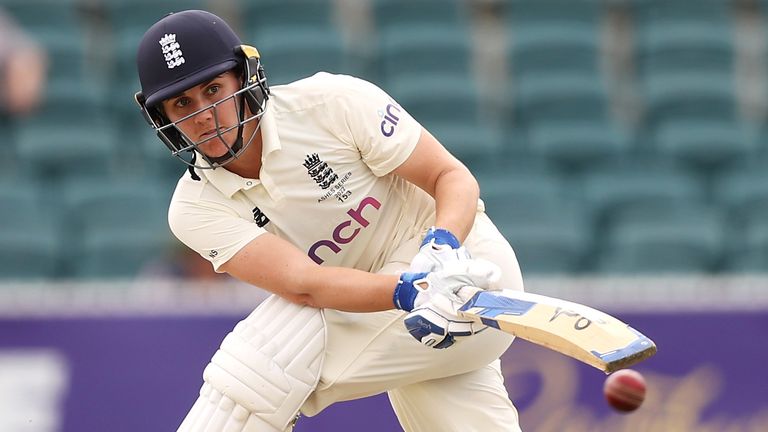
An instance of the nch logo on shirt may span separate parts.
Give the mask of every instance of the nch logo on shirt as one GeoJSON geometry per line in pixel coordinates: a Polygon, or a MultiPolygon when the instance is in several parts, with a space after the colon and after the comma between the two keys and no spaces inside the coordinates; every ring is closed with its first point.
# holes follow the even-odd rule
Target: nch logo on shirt
{"type": "Polygon", "coordinates": [[[347,214],[352,218],[342,222],[332,230],[332,239],[324,239],[316,242],[308,249],[308,256],[314,261],[319,264],[323,263],[324,259],[320,258],[317,253],[319,248],[323,246],[331,250],[334,254],[338,254],[342,250],[340,245],[344,245],[350,243],[359,233],[362,228],[366,228],[370,223],[363,215],[363,211],[367,206],[371,206],[377,210],[381,208],[381,203],[375,198],[368,196],[363,199],[358,205],[356,209],[348,209],[347,214]],[[358,223],[360,227],[355,227],[348,235],[344,236],[344,230],[352,226],[353,221],[358,223]]]}

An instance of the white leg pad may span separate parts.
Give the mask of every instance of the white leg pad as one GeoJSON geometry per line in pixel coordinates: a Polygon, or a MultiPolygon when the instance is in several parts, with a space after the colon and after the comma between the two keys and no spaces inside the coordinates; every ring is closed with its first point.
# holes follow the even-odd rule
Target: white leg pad
{"type": "Polygon", "coordinates": [[[179,432],[270,431],[281,432],[290,429],[289,425],[318,383],[325,349],[325,326],[322,310],[293,304],[277,296],[271,296],[227,335],[203,373],[204,382],[199,397],[179,428],[179,432]]]}

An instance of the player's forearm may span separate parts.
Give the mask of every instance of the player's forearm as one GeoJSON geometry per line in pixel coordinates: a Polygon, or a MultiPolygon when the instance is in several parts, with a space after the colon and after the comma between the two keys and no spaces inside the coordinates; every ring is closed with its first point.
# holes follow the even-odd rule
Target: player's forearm
{"type": "Polygon", "coordinates": [[[376,274],[349,268],[320,266],[311,260],[305,253],[286,241],[268,233],[264,233],[253,240],[226,262],[222,264],[220,268],[240,280],[276,294],[292,302],[320,308],[328,308],[356,312],[367,312],[388,310],[394,308],[393,297],[399,276],[376,274]]]}
{"type": "Polygon", "coordinates": [[[435,183],[436,218],[434,226],[449,230],[463,243],[473,225],[477,209],[477,203],[479,196],[479,186],[474,177],[465,167],[461,166],[442,173],[435,183]]]}
{"type": "Polygon", "coordinates": [[[301,283],[304,294],[300,296],[300,303],[308,304],[315,307],[328,308],[352,312],[373,312],[394,309],[393,298],[394,290],[398,282],[398,275],[375,274],[353,269],[338,267],[324,267],[318,266],[315,271],[304,275],[301,283]]]}

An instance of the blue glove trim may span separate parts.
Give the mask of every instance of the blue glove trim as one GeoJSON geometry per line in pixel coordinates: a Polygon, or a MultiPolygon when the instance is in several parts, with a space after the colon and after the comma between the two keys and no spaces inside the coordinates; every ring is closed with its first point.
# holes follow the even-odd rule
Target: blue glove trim
{"type": "Polygon", "coordinates": [[[401,310],[412,311],[414,307],[414,303],[419,291],[414,285],[414,281],[420,280],[426,277],[427,273],[403,273],[394,291],[393,298],[393,302],[396,308],[401,310]]]}
{"type": "Polygon", "coordinates": [[[454,234],[449,231],[445,229],[440,228],[430,227],[425,236],[421,244],[422,247],[434,239],[435,244],[442,245],[448,245],[455,249],[459,248],[461,245],[459,241],[454,234]]]}

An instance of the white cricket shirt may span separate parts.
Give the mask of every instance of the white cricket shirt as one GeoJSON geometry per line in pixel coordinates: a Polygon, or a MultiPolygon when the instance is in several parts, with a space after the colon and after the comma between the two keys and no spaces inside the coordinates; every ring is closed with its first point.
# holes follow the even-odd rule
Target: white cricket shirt
{"type": "Polygon", "coordinates": [[[434,219],[434,201],[429,195],[401,178],[388,174],[410,156],[421,134],[421,125],[383,91],[371,83],[348,76],[319,73],[311,77],[286,85],[273,87],[261,125],[263,144],[260,179],[243,178],[223,168],[196,170],[201,180],[195,181],[188,172],[179,181],[169,209],[169,227],[181,241],[210,261],[216,270],[261,233],[270,232],[294,244],[319,264],[349,267],[374,272],[388,261],[392,252],[403,242],[420,234],[434,219]]]}

